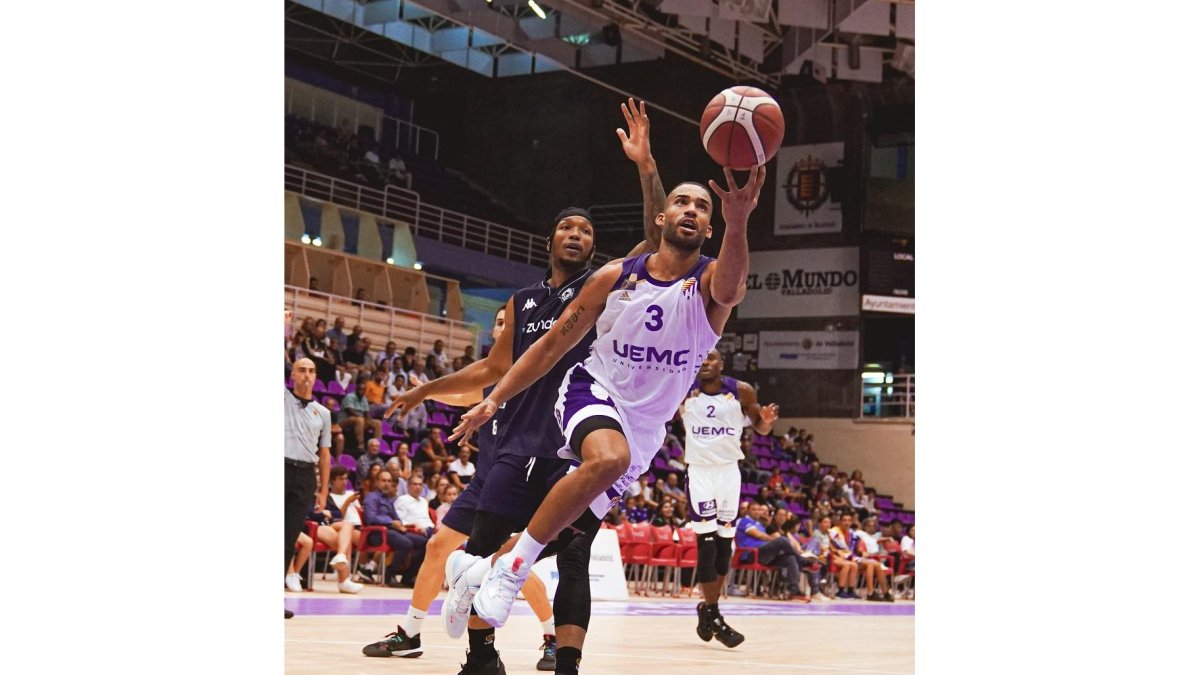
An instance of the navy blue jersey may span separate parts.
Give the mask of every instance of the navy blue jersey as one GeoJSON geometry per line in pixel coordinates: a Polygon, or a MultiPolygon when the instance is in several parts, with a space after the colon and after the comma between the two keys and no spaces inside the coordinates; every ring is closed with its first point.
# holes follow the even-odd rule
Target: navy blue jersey
{"type": "MultiPolygon", "coordinates": [[[[545,376],[511,399],[496,416],[499,420],[495,442],[497,456],[511,453],[526,457],[558,458],[557,452],[564,444],[562,433],[555,418],[554,409],[565,374],[571,367],[587,358],[597,333],[593,327],[545,376]]],[[[587,269],[570,278],[559,288],[551,287],[547,281],[522,289],[513,296],[514,310],[513,359],[514,363],[549,329],[579,292],[594,270],[587,269]]]]}

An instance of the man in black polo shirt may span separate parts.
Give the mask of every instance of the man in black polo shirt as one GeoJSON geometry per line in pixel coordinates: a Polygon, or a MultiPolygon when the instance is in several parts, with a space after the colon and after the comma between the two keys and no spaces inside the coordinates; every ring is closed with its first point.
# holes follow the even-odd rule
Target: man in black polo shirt
{"type": "MultiPolygon", "coordinates": [[[[285,391],[285,573],[292,556],[295,543],[304,526],[305,519],[310,510],[323,508],[327,497],[330,466],[331,418],[329,410],[312,399],[312,390],[316,375],[316,366],[312,360],[303,357],[295,362],[292,369],[293,391],[285,391]],[[319,486],[315,477],[318,470],[320,475],[319,486]]],[[[291,612],[285,608],[285,618],[290,618],[291,612]]]]}

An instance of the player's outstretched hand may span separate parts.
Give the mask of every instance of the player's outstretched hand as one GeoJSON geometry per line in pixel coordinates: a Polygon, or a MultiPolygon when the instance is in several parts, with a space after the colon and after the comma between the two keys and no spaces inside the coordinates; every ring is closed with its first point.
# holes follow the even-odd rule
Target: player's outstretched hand
{"type": "Polygon", "coordinates": [[[452,434],[445,440],[452,441],[462,438],[468,438],[494,416],[498,405],[486,398],[462,416],[459,423],[455,428],[452,434]]]}
{"type": "Polygon", "coordinates": [[[627,157],[639,165],[652,159],[649,138],[650,123],[645,108],[645,101],[641,101],[640,108],[635,106],[634,98],[630,98],[627,103],[621,103],[621,110],[629,127],[629,133],[618,127],[617,134],[622,143],[622,147],[627,157]]]}
{"type": "Polygon", "coordinates": [[[765,182],[766,172],[765,165],[750,170],[750,176],[745,186],[738,188],[730,167],[723,168],[727,184],[731,189],[727,191],[722,189],[715,180],[709,180],[709,186],[720,199],[723,217],[727,225],[732,224],[746,225],[750,214],[757,205],[762,186],[765,182]]]}
{"type": "Polygon", "coordinates": [[[768,424],[773,425],[778,418],[779,414],[779,409],[777,404],[772,403],[761,407],[760,410],[760,416],[762,420],[768,424]]]}
{"type": "Polygon", "coordinates": [[[414,388],[401,393],[400,395],[394,398],[391,404],[384,413],[384,419],[390,419],[399,409],[400,415],[405,415],[415,407],[423,402],[424,398],[418,390],[420,388],[414,388]]]}

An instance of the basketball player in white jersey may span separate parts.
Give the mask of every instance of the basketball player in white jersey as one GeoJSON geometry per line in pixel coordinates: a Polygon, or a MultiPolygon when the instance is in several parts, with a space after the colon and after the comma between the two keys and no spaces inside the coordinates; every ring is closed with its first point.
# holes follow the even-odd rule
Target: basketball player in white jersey
{"type": "Polygon", "coordinates": [[[694,182],[675,186],[654,222],[662,231],[659,251],[611,263],[595,273],[552,327],[514,363],[489,396],[463,416],[451,439],[463,437],[486,423],[505,402],[544,375],[547,370],[595,326],[596,336],[590,356],[567,372],[562,384],[555,412],[566,443],[559,455],[582,463],[552,488],[511,551],[496,558],[472,603],[479,617],[496,627],[506,623],[515,596],[541,552],[561,531],[587,511],[603,513],[648,466],[665,437],[665,425],[690,389],[706,355],[715,346],[733,309],[745,296],[749,257],[746,229],[766,176],[765,167],[756,167],[744,187],[738,188],[730,169],[725,169],[727,192],[710,179],[709,186],[720,198],[726,228],[719,260],[700,255],[701,244],[712,235],[710,219],[714,205],[709,190],[694,182]]]}
{"type": "Polygon", "coordinates": [[[731,649],[745,640],[743,635],[729,627],[719,612],[718,602],[729,568],[741,487],[738,461],[745,457],[740,447],[741,429],[747,421],[761,435],[769,434],[778,416],[778,405],[759,406],[756,390],[750,384],[722,375],[723,359],[718,350],[709,351],[700,368],[698,384],[681,406],[680,413],[685,427],[686,439],[684,460],[688,465],[686,482],[691,525],[698,538],[698,555],[696,577],[705,598],[697,607],[699,618],[697,633],[706,643],[714,637],[731,649]]]}

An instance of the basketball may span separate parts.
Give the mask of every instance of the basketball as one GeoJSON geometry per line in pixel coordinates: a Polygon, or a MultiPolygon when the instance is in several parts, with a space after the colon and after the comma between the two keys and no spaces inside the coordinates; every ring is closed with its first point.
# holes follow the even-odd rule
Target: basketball
{"type": "Polygon", "coordinates": [[[721,166],[739,170],[744,170],[763,165],[775,156],[782,143],[785,127],[782,112],[777,102],[763,90],[747,86],[735,86],[722,91],[708,103],[702,115],[700,124],[703,144],[707,153],[721,166]]]}

